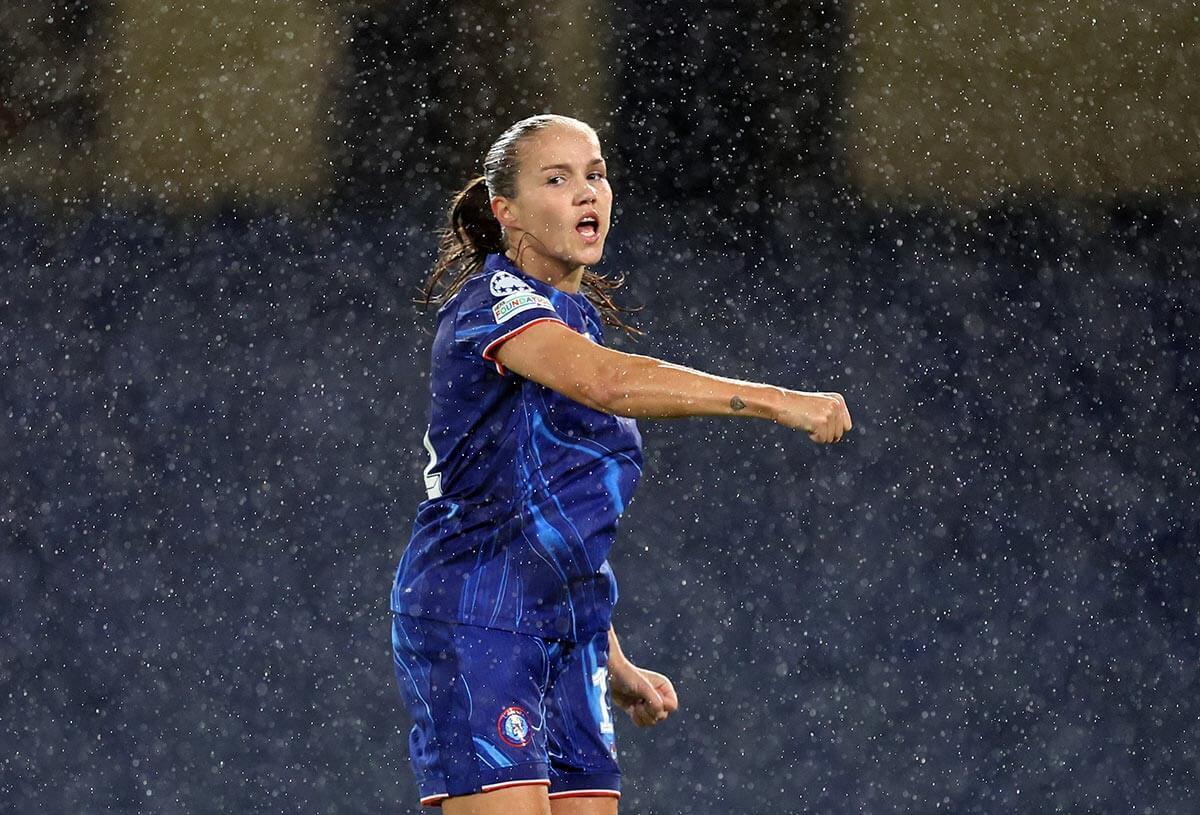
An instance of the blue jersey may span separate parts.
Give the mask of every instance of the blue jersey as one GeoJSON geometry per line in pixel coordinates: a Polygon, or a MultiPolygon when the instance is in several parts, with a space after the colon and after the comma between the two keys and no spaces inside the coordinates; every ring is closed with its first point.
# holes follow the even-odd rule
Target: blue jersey
{"type": "Polygon", "coordinates": [[[440,311],[432,352],[430,426],[424,442],[431,459],[424,475],[428,498],[418,508],[411,540],[397,571],[391,598],[393,612],[519,632],[550,639],[581,640],[608,628],[616,595],[616,583],[606,560],[619,518],[631,498],[642,469],[641,440],[634,421],[599,412],[504,369],[495,356],[502,343],[539,321],[557,321],[601,344],[603,337],[598,311],[583,295],[564,292],[524,274],[502,254],[489,255],[482,273],[471,278],[440,311]]]}

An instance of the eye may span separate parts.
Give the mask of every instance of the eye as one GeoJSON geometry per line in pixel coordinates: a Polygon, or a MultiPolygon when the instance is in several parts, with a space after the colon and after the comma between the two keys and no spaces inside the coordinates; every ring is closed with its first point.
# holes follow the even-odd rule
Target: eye
{"type": "Polygon", "coordinates": [[[557,185],[565,181],[565,177],[561,175],[558,175],[548,178],[546,183],[550,185],[557,185]]]}
{"type": "Polygon", "coordinates": [[[590,179],[597,180],[606,178],[606,174],[600,171],[596,171],[589,174],[588,177],[590,179]]]}

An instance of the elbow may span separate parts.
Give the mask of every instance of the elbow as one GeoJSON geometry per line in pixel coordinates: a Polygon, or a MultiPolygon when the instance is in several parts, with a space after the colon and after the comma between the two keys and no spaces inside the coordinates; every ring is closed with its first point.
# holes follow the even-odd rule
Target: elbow
{"type": "Polygon", "coordinates": [[[629,415],[632,395],[631,388],[636,379],[636,367],[639,361],[635,356],[614,364],[602,365],[596,369],[586,385],[587,396],[585,403],[592,408],[611,415],[629,415]]]}
{"type": "Polygon", "coordinates": [[[580,384],[579,401],[588,407],[605,413],[612,414],[616,413],[616,407],[620,399],[618,386],[610,375],[602,371],[580,384]]]}

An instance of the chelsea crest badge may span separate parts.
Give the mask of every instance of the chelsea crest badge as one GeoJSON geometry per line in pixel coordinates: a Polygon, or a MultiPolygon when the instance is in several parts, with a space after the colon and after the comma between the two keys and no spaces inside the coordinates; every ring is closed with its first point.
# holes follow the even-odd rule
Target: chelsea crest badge
{"type": "Polygon", "coordinates": [[[500,738],[507,744],[514,747],[526,747],[530,741],[530,728],[526,712],[521,707],[511,706],[503,710],[497,722],[497,728],[500,738]]]}

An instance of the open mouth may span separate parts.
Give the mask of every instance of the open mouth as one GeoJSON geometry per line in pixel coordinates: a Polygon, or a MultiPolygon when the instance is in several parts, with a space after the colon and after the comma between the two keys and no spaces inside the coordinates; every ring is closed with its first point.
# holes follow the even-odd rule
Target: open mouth
{"type": "Polygon", "coordinates": [[[599,222],[597,217],[590,215],[586,215],[576,224],[576,231],[587,239],[595,239],[599,234],[599,222]]]}

